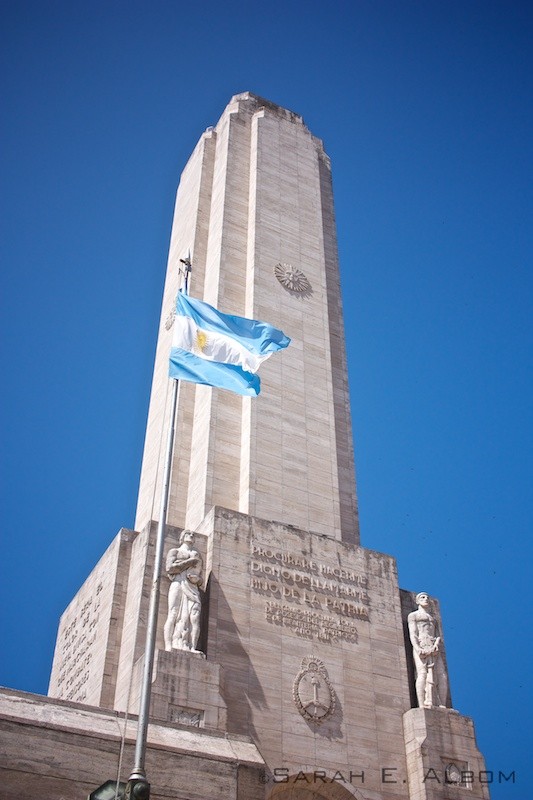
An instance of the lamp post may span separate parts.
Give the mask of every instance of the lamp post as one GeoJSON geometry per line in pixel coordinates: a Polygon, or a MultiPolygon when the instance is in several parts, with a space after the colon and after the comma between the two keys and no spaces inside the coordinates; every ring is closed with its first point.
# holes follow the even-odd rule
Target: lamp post
{"type": "Polygon", "coordinates": [[[87,800],[149,800],[150,790],[150,785],[145,779],[130,779],[127,783],[110,780],[107,781],[88,795],[87,800]]]}
{"type": "Polygon", "coordinates": [[[124,800],[125,797],[126,783],[122,782],[117,783],[116,781],[109,780],[89,794],[87,800],[124,800]]]}

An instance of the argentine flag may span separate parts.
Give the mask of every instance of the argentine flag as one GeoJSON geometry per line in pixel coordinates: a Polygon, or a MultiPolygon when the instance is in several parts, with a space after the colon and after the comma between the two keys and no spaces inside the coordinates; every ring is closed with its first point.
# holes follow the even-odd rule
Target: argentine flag
{"type": "Polygon", "coordinates": [[[260,393],[260,380],[256,373],[260,366],[272,353],[289,345],[290,339],[281,331],[266,323],[232,315],[223,314],[208,304],[184,294],[180,290],[177,301],[173,340],[170,356],[169,376],[173,378],[230,390],[241,395],[256,396],[260,393]]]}

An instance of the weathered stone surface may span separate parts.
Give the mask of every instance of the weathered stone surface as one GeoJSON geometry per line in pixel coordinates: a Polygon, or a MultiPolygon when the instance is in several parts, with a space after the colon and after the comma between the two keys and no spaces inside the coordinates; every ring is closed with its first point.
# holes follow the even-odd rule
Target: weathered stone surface
{"type": "MultiPolygon", "coordinates": [[[[154,662],[150,715],[150,719],[178,722],[196,727],[223,730],[227,730],[227,713],[226,704],[221,693],[221,683],[220,666],[196,654],[177,651],[168,652],[161,650],[156,650],[154,662]]],[[[143,659],[139,659],[134,669],[129,707],[134,712],[139,708],[141,679],[143,659]]]]}
{"type": "MultiPolygon", "coordinates": [[[[409,785],[412,800],[421,800],[419,753],[414,753],[411,732],[404,732],[405,715],[411,707],[414,688],[411,644],[404,638],[408,616],[416,606],[414,593],[399,591],[394,558],[313,532],[217,507],[200,524],[194,539],[204,565],[203,624],[199,645],[207,656],[181,651],[164,652],[163,634],[169,580],[163,579],[151,710],[152,718],[189,727],[251,737],[265,760],[265,787],[277,788],[276,776],[296,775],[302,771],[331,777],[339,773],[350,792],[356,788],[360,797],[406,798],[409,785]],[[303,664],[311,660],[322,663],[327,673],[332,701],[318,672],[317,700],[333,707],[318,726],[302,713],[298,702],[308,701],[312,685],[304,686],[299,696],[295,686],[303,664]],[[383,768],[390,768],[395,782],[383,786],[383,768]],[[411,766],[416,763],[416,779],[411,777],[411,766]]],[[[131,587],[126,601],[115,692],[115,708],[135,713],[138,708],[149,584],[154,554],[155,523],[134,537],[127,584],[131,587]]],[[[426,736],[433,737],[434,763],[452,765],[472,764],[471,752],[462,744],[441,737],[442,717],[425,717],[426,736]]],[[[180,529],[168,528],[167,549],[179,543],[180,529]]],[[[457,713],[441,710],[452,715],[455,734],[457,713]]]]}
{"type": "Polygon", "coordinates": [[[126,529],[122,529],[62,615],[59,627],[48,694],[53,697],[107,707],[113,706],[122,636],[132,548],[138,533],[126,529]]]}
{"type": "MultiPolygon", "coordinates": [[[[380,789],[380,766],[390,764],[392,756],[399,775],[406,776],[402,715],[410,704],[395,561],[389,556],[286,525],[252,517],[216,507],[198,529],[208,537],[210,554],[209,626],[207,640],[207,660],[220,664],[229,731],[253,736],[271,771],[283,767],[291,772],[325,769],[328,776],[358,768],[365,770],[365,785],[380,789]],[[302,670],[302,661],[312,657],[325,665],[335,700],[334,710],[318,726],[301,714],[293,687],[302,670]]],[[[406,797],[404,784],[389,788],[390,797],[406,797]]],[[[326,705],[324,680],[317,689],[326,705]]]]}
{"type": "MultiPolygon", "coordinates": [[[[35,798],[42,800],[85,800],[88,794],[107,780],[116,780],[124,725],[123,716],[115,712],[3,689],[0,693],[0,735],[1,745],[0,778],[2,789],[2,800],[17,800],[35,798]]],[[[245,738],[173,724],[156,723],[149,726],[146,766],[152,785],[152,800],[167,798],[188,798],[192,800],[204,800],[209,797],[226,797],[238,800],[264,800],[264,790],[261,778],[263,760],[254,744],[245,738]]],[[[131,769],[137,720],[130,717],[127,723],[121,780],[126,780],[131,769]]]]}
{"type": "Polygon", "coordinates": [[[449,709],[427,709],[419,708],[408,711],[404,716],[405,741],[408,773],[409,793],[410,800],[441,800],[441,798],[455,798],[466,788],[472,800],[488,800],[489,794],[484,760],[478,749],[472,720],[449,709]]]}

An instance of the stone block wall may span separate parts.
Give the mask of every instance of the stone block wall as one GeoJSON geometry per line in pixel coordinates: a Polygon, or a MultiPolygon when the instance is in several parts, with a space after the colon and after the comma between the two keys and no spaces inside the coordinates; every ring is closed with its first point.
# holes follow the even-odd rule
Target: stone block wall
{"type": "Polygon", "coordinates": [[[122,643],[122,633],[130,573],[130,560],[137,533],[126,529],[122,529],[62,615],[60,620],[49,687],[49,696],[63,699],[112,708],[122,643]]]}
{"type": "MultiPolygon", "coordinates": [[[[121,714],[75,703],[55,700],[12,690],[0,690],[0,783],[2,800],[17,800],[35,798],[42,800],[85,800],[90,793],[109,780],[127,781],[133,766],[136,719],[131,717],[126,726],[121,714]],[[125,732],[125,749],[121,760],[121,738],[125,732]]],[[[248,739],[176,724],[160,722],[149,726],[146,768],[151,787],[151,800],[209,800],[222,797],[234,800],[264,800],[264,786],[262,778],[263,761],[254,744],[248,739]]]]}

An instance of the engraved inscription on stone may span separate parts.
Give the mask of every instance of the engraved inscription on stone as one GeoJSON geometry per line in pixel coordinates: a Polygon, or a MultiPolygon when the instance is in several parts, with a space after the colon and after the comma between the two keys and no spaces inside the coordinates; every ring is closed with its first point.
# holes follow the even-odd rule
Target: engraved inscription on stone
{"type": "Polygon", "coordinates": [[[252,547],[252,558],[250,564],[250,578],[252,590],[265,596],[265,615],[268,622],[290,628],[301,637],[328,642],[343,640],[357,642],[357,629],[353,620],[369,620],[368,578],[350,570],[279,551],[254,543],[252,547]]]}
{"type": "Polygon", "coordinates": [[[349,621],[335,618],[305,609],[301,609],[278,603],[267,601],[265,609],[266,621],[282,626],[291,628],[295,633],[303,638],[311,639],[315,638],[320,641],[331,642],[342,640],[356,643],[358,639],[357,627],[349,621]]]}
{"type": "Polygon", "coordinates": [[[335,694],[331,685],[326,668],[321,660],[311,655],[302,660],[301,668],[293,684],[293,698],[298,710],[303,717],[314,724],[319,725],[333,713],[335,706],[335,694]]]}
{"type": "Polygon", "coordinates": [[[64,699],[82,702],[86,699],[85,685],[89,679],[90,675],[89,667],[93,656],[93,645],[96,639],[96,630],[99,620],[100,594],[103,589],[103,584],[99,582],[94,596],[89,597],[82,607],[80,611],[69,624],[62,637],[62,667],[57,682],[58,695],[64,699]]]}

